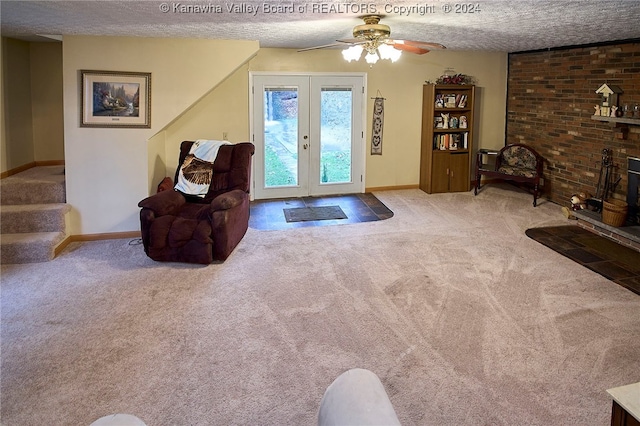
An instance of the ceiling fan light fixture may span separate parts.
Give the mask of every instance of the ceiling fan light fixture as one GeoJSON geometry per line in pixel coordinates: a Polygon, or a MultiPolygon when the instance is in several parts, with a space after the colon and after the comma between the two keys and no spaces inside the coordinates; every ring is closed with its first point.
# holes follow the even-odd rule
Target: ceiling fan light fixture
{"type": "Polygon", "coordinates": [[[372,66],[381,59],[395,62],[399,60],[404,51],[414,54],[422,55],[429,52],[431,48],[440,49],[445,49],[445,46],[435,43],[406,40],[390,39],[391,32],[390,27],[379,23],[381,15],[369,15],[361,17],[366,24],[355,26],[353,30],[354,39],[348,40],[336,40],[337,44],[333,44],[308,48],[302,50],[310,50],[328,47],[339,46],[342,42],[350,46],[342,51],[343,56],[346,61],[358,61],[364,56],[366,62],[372,66]]]}
{"type": "Polygon", "coordinates": [[[390,45],[386,44],[383,44],[378,47],[378,51],[381,59],[391,60],[391,62],[396,62],[400,58],[402,54],[401,50],[396,49],[390,45]]]}
{"type": "Polygon", "coordinates": [[[377,15],[369,15],[362,18],[366,24],[355,26],[353,30],[353,35],[355,38],[364,39],[372,41],[376,41],[380,39],[389,37],[391,33],[390,27],[379,23],[381,16],[377,15]]]}
{"type": "Polygon", "coordinates": [[[355,27],[353,31],[353,37],[358,38],[372,40],[376,40],[382,38],[389,37],[391,32],[389,27],[385,25],[379,24],[381,25],[363,25],[355,27]]]}
{"type": "Polygon", "coordinates": [[[361,45],[353,45],[348,48],[343,50],[342,52],[343,58],[349,62],[359,60],[361,56],[364,49],[361,45]]]}

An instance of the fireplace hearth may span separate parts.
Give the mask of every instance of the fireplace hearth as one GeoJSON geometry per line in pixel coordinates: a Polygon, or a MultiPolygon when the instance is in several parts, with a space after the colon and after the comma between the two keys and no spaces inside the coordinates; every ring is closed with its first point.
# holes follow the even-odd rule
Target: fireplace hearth
{"type": "Polygon", "coordinates": [[[578,225],[583,228],[621,244],[634,249],[640,252],[640,226],[636,225],[617,227],[610,226],[602,222],[602,213],[586,209],[572,212],[577,219],[578,225]]]}
{"type": "Polygon", "coordinates": [[[627,195],[628,213],[626,223],[620,227],[616,227],[606,224],[602,220],[602,213],[601,209],[587,209],[571,212],[578,220],[578,226],[634,249],[640,252],[640,222],[639,218],[640,210],[639,202],[640,198],[640,158],[632,157],[628,157],[628,180],[627,195]]]}

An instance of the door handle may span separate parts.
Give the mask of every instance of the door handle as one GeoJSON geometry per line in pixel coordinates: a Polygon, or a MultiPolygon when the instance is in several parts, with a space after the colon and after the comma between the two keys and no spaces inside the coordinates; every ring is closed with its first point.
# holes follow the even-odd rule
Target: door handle
{"type": "Polygon", "coordinates": [[[306,144],[303,144],[303,148],[306,150],[308,148],[308,144],[304,143],[306,144]]]}

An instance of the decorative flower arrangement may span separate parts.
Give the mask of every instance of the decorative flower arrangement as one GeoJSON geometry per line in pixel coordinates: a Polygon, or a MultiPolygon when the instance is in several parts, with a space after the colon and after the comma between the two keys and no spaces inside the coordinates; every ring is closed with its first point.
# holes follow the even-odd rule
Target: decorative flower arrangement
{"type": "Polygon", "coordinates": [[[466,84],[474,84],[474,78],[463,74],[459,74],[449,75],[446,74],[441,76],[436,80],[436,84],[457,84],[461,85],[466,84]]]}

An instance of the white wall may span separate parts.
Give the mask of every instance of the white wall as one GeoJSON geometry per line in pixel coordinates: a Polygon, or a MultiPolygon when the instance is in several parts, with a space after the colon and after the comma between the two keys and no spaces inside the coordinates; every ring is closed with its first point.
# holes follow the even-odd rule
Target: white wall
{"type": "Polygon", "coordinates": [[[2,123],[0,127],[2,160],[0,171],[13,173],[22,168],[31,166],[36,162],[43,163],[53,161],[57,162],[64,160],[63,125],[62,67],[62,44],[57,42],[28,42],[2,37],[2,46],[6,53],[2,58],[2,82],[1,111],[2,123]]]}
{"type": "MultiPolygon", "coordinates": [[[[346,63],[338,50],[323,50],[300,53],[292,49],[258,49],[258,42],[205,40],[84,37],[65,37],[63,53],[65,122],[65,152],[68,202],[73,206],[73,234],[97,234],[139,230],[138,201],[154,190],[162,175],[172,176],[176,165],[177,148],[182,140],[202,138],[220,138],[225,130],[232,142],[249,139],[248,71],[363,72],[368,73],[368,98],[374,97],[378,90],[386,99],[383,156],[367,155],[366,188],[418,186],[419,172],[422,86],[426,80],[435,80],[448,67],[477,78],[477,104],[479,124],[476,147],[495,148],[504,145],[507,69],[507,54],[500,52],[479,52],[435,51],[423,56],[404,54],[399,63],[380,62],[371,68],[365,63],[346,63]],[[96,129],[79,127],[79,73],[81,69],[152,72],[152,129],[96,129]]],[[[366,133],[371,129],[372,100],[368,99],[366,133]]]]}
{"type": "Polygon", "coordinates": [[[366,72],[368,85],[366,137],[366,188],[417,186],[419,182],[419,169],[421,130],[422,87],[426,80],[435,81],[449,66],[457,72],[477,78],[476,96],[477,124],[475,148],[498,148],[503,146],[506,118],[507,54],[502,52],[454,51],[433,51],[424,55],[404,54],[398,62],[380,61],[371,67],[363,61],[350,63],[343,60],[340,49],[330,49],[302,52],[291,49],[261,49],[256,57],[249,62],[250,71],[355,72],[366,72]],[[370,145],[373,99],[379,91],[385,100],[383,144],[382,155],[370,155],[370,145]]]}
{"type": "Polygon", "coordinates": [[[419,175],[422,87],[426,80],[434,80],[442,74],[446,68],[451,67],[457,72],[471,75],[477,79],[476,98],[477,121],[476,148],[501,148],[504,144],[506,110],[507,54],[500,52],[434,51],[424,55],[404,54],[399,62],[380,61],[371,68],[364,62],[350,63],[343,60],[340,50],[332,49],[302,52],[291,49],[260,49],[256,56],[217,87],[189,111],[177,120],[167,129],[166,136],[168,176],[173,176],[177,163],[176,155],[180,141],[201,138],[221,139],[223,132],[228,132],[231,142],[250,140],[248,103],[249,89],[248,71],[300,72],[366,72],[368,77],[367,113],[366,188],[417,186],[419,182],[419,175]],[[386,100],[385,106],[383,156],[370,155],[370,136],[373,102],[370,98],[375,97],[378,90],[386,100]]]}
{"type": "Polygon", "coordinates": [[[30,51],[31,98],[32,106],[33,134],[34,155],[36,162],[64,160],[63,99],[62,52],[62,42],[30,42],[30,51]]]}
{"type": "Polygon", "coordinates": [[[156,162],[166,158],[162,136],[150,144],[149,139],[182,113],[256,53],[259,47],[256,41],[242,41],[65,36],[63,42],[63,64],[65,151],[67,182],[67,201],[72,207],[72,235],[80,235],[135,231],[139,230],[139,209],[136,204],[149,193],[151,170],[156,162]],[[80,73],[83,69],[98,70],[151,72],[151,125],[151,129],[83,128],[79,127],[80,107],[80,73]]]}
{"type": "Polygon", "coordinates": [[[249,130],[249,100],[248,77],[248,66],[245,64],[222,82],[210,93],[184,115],[167,128],[166,135],[167,159],[166,158],[167,170],[166,175],[173,178],[178,162],[179,145],[183,140],[211,139],[223,139],[223,133],[227,134],[228,140],[234,143],[250,141],[249,130]]]}
{"type": "Polygon", "coordinates": [[[33,138],[33,130],[30,69],[30,51],[28,42],[2,37],[2,127],[0,131],[2,136],[0,157],[1,161],[0,171],[5,172],[35,161],[33,138]]]}

